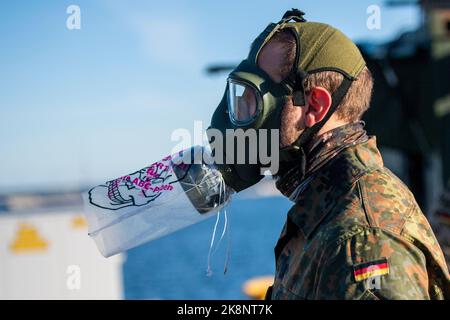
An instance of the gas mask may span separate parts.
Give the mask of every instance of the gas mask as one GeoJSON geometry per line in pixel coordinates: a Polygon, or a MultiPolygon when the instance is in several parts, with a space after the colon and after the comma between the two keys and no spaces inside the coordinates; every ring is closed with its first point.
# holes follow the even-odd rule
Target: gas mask
{"type": "Polygon", "coordinates": [[[220,152],[223,163],[215,163],[223,176],[226,184],[238,192],[258,183],[264,176],[261,171],[263,165],[260,155],[261,149],[270,150],[275,147],[279,150],[278,165],[279,171],[271,174],[284,175],[293,166],[305,166],[305,157],[304,146],[322,127],[331,116],[347,92],[352,83],[365,66],[364,59],[355,44],[337,29],[325,24],[305,21],[304,13],[295,9],[286,12],[280,22],[269,24],[263,32],[253,42],[248,57],[243,61],[229,74],[225,93],[219,105],[212,116],[211,124],[207,132],[214,157],[220,152]],[[343,82],[333,94],[331,107],[324,119],[312,127],[306,129],[294,143],[288,147],[280,148],[279,141],[274,141],[272,129],[280,130],[282,111],[288,100],[292,98],[294,106],[305,106],[305,94],[302,81],[310,74],[322,71],[333,71],[341,73],[344,77],[343,82]],[[284,30],[291,32],[296,41],[296,53],[294,66],[287,77],[277,84],[257,63],[260,52],[276,33],[284,30]],[[258,143],[249,139],[243,140],[244,149],[237,148],[236,135],[230,134],[239,130],[245,134],[253,131],[258,143]],[[215,129],[222,133],[221,150],[215,149],[217,136],[212,135],[210,129],[215,129]],[[245,151],[244,162],[237,160],[241,151],[245,151]],[[233,145],[234,151],[223,146],[233,145]],[[253,162],[248,160],[252,157],[257,160],[253,162]]]}

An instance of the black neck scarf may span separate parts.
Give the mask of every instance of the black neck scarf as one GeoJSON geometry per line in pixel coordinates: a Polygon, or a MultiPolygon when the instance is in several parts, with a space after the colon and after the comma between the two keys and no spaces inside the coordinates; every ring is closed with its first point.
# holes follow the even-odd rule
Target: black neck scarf
{"type": "Polygon", "coordinates": [[[342,151],[347,148],[367,141],[368,137],[365,130],[363,120],[338,127],[312,139],[305,147],[305,159],[301,160],[284,174],[280,177],[277,177],[276,186],[281,193],[292,200],[295,200],[292,196],[294,192],[308,177],[310,177],[342,151]]]}

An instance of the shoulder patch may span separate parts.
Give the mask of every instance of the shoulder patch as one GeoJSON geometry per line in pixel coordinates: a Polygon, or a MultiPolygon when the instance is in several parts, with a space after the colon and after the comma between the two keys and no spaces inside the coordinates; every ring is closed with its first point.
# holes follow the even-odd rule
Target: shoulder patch
{"type": "Polygon", "coordinates": [[[389,264],[386,258],[381,259],[373,261],[359,264],[353,266],[354,272],[355,281],[359,282],[363,280],[377,276],[385,275],[389,273],[389,264]]]}

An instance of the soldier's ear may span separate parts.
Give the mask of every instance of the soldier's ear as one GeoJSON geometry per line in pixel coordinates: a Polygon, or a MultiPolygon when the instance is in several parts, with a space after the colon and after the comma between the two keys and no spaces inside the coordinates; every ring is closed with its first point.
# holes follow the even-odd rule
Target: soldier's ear
{"type": "Polygon", "coordinates": [[[306,94],[306,98],[308,107],[305,118],[305,124],[307,127],[311,127],[322,120],[325,116],[329,110],[332,102],[331,94],[325,88],[318,86],[319,87],[314,87],[306,94]]]}

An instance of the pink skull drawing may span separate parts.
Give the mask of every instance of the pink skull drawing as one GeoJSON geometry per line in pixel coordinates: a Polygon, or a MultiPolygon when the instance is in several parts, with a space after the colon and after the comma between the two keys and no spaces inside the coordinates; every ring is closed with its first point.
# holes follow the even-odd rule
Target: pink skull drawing
{"type": "Polygon", "coordinates": [[[132,206],[143,206],[155,200],[165,192],[169,192],[173,190],[172,184],[178,181],[172,169],[171,157],[169,156],[162,160],[140,170],[125,176],[109,181],[104,184],[95,187],[88,191],[90,203],[103,209],[114,210],[132,206]]]}

